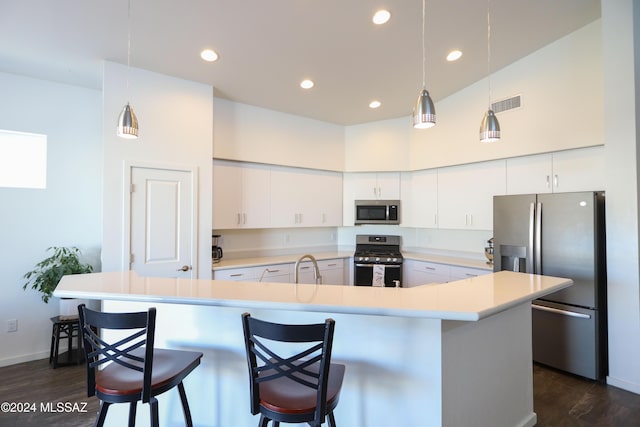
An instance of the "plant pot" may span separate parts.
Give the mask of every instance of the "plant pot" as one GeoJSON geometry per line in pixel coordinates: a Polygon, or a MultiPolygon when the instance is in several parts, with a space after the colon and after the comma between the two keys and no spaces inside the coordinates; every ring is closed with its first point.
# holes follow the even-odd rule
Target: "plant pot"
{"type": "Polygon", "coordinates": [[[78,305],[83,304],[88,304],[88,299],[68,298],[61,298],[59,301],[59,315],[61,320],[74,319],[78,319],[78,305]]]}

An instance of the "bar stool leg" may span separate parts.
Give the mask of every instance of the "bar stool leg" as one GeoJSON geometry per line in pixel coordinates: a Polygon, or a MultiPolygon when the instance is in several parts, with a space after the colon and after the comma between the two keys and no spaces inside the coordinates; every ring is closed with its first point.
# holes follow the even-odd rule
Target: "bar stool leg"
{"type": "Polygon", "coordinates": [[[50,352],[49,359],[49,363],[50,365],[53,359],[54,350],[56,331],[56,324],[54,323],[52,327],[51,340],[50,352]]]}
{"type": "Polygon", "coordinates": [[[58,364],[58,360],[60,343],[61,325],[56,323],[55,328],[56,331],[55,340],[53,364],[53,368],[56,369],[58,364]]]}
{"type": "Polygon", "coordinates": [[[67,362],[71,364],[73,354],[72,353],[73,336],[74,324],[68,324],[67,327],[67,339],[68,343],[67,350],[68,348],[67,357],[67,362]]]}

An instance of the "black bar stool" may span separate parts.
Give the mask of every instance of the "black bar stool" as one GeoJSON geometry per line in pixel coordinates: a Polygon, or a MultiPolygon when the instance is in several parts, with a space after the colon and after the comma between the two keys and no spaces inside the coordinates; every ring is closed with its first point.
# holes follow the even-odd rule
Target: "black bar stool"
{"type": "Polygon", "coordinates": [[[255,415],[260,413],[259,427],[266,427],[269,421],[273,421],[273,426],[278,427],[280,422],[291,423],[307,423],[313,427],[319,427],[328,419],[329,427],[336,427],[335,418],[333,412],[337,405],[345,371],[345,365],[330,362],[335,321],[327,318],[324,324],[286,325],[267,322],[250,317],[249,313],[244,313],[242,317],[247,359],[250,376],[250,390],[251,412],[255,415]],[[277,347],[282,354],[285,350],[281,346],[267,345],[270,340],[288,344],[288,348],[294,346],[295,355],[282,356],[272,349],[277,347]]]}
{"type": "Polygon", "coordinates": [[[137,402],[148,403],[150,410],[151,425],[155,427],[159,426],[159,417],[157,396],[177,386],[182,405],[186,426],[193,426],[183,381],[200,363],[203,354],[199,352],[154,348],[156,309],[151,307],[147,312],[123,313],[104,313],[91,310],[82,305],[78,306],[81,328],[83,334],[87,373],[87,393],[89,397],[96,395],[101,403],[95,426],[103,426],[109,405],[116,403],[129,403],[129,427],[135,424],[137,402]],[[115,342],[108,342],[95,332],[102,329],[128,330],[129,335],[115,342]]]}
{"type": "Polygon", "coordinates": [[[49,319],[53,322],[49,360],[49,364],[53,363],[53,368],[74,364],[80,364],[83,360],[82,347],[79,330],[79,318],[63,318],[56,316],[49,319]],[[59,361],[60,340],[67,339],[67,350],[66,361],[59,361]],[[76,338],[77,348],[73,350],[73,339],[76,338]]]}

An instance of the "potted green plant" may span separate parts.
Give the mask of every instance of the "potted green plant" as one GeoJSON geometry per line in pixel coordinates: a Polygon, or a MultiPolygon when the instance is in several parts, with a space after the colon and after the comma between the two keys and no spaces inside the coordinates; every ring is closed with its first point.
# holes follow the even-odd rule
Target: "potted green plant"
{"type": "MultiPolygon", "coordinates": [[[[37,263],[34,269],[26,273],[23,278],[27,280],[23,287],[26,290],[29,285],[34,289],[40,292],[42,300],[47,304],[61,279],[64,275],[90,273],[93,271],[93,265],[82,263],[80,260],[81,251],[76,247],[49,247],[46,251],[53,251],[52,255],[37,263]]],[[[76,313],[68,313],[60,312],[61,316],[71,316],[76,313]]],[[[64,310],[61,305],[61,310],[66,311],[64,310]]]]}

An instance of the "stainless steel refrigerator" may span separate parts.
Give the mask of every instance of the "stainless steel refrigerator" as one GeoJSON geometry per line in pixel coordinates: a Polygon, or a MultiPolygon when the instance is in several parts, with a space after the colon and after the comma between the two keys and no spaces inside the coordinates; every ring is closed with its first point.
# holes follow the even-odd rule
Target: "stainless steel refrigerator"
{"type": "Polygon", "coordinates": [[[591,379],[603,379],[607,372],[606,264],[604,192],[565,193],[500,196],[494,196],[494,271],[508,270],[561,277],[572,278],[574,285],[534,301],[532,305],[533,349],[534,361],[591,379]]]}

